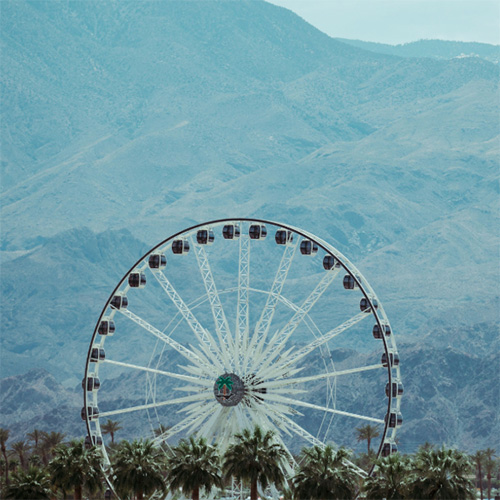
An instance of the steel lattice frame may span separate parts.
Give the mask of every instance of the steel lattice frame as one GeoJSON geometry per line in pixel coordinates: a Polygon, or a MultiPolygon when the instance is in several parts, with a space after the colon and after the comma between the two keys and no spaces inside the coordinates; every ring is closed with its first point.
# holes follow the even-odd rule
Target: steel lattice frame
{"type": "MultiPolygon", "coordinates": [[[[243,218],[210,221],[188,228],[162,241],[134,264],[112,292],[97,322],[88,351],[84,380],[84,408],[82,415],[85,419],[90,440],[100,442],[102,438],[100,423],[101,419],[134,412],[145,412],[150,417],[166,406],[181,407],[181,420],[154,438],[157,444],[171,442],[194,431],[216,442],[224,449],[236,432],[256,424],[276,431],[276,438],[287,448],[287,440],[301,438],[304,444],[324,446],[329,434],[333,417],[351,419],[354,427],[364,422],[380,425],[380,440],[377,456],[389,448],[392,452],[399,422],[391,424],[390,414],[400,415],[401,391],[392,392],[401,382],[399,363],[391,363],[397,356],[396,340],[382,305],[368,282],[351,262],[330,244],[306,231],[284,224],[264,220],[243,218]],[[336,371],[333,361],[323,361],[316,374],[300,376],[303,362],[319,352],[326,359],[337,337],[369,317],[373,319],[383,335],[377,340],[380,352],[390,361],[384,365],[380,362],[336,371]],[[356,376],[365,373],[384,373],[389,389],[383,414],[366,415],[337,408],[336,383],[338,377],[356,376]],[[90,384],[106,366],[146,377],[146,396],[141,404],[109,409],[94,417],[88,408],[98,408],[99,390],[90,384]],[[104,360],[92,361],[92,352],[116,341],[98,333],[102,321],[116,321],[118,338],[123,320],[138,330],[137,335],[147,335],[156,342],[148,363],[137,364],[128,359],[115,359],[107,353],[104,360]],[[111,306],[112,297],[130,294],[128,276],[136,272],[146,273],[148,287],[155,284],[171,307],[166,328],[159,329],[134,311],[135,302],[130,299],[130,307],[118,309],[111,306]],[[315,306],[336,281],[339,273],[351,276],[357,289],[343,291],[365,299],[369,307],[364,311],[350,314],[340,324],[318,327],[311,314],[315,306]],[[317,262],[317,270],[309,274],[319,274],[316,284],[295,301],[283,293],[290,272],[299,260],[311,258],[296,251],[304,240],[315,243],[320,250],[309,262],[317,262]],[[281,252],[277,266],[265,272],[270,284],[267,288],[254,287],[251,256],[258,253],[263,242],[249,238],[250,225],[265,225],[269,232],[266,243],[274,245],[273,252],[281,252]],[[176,259],[189,259],[203,285],[203,292],[198,298],[185,297],[172,282],[169,271],[176,266],[176,259]],[[245,388],[242,403],[224,407],[214,396],[214,381],[224,374],[232,374],[234,380],[241,379],[245,388]],[[237,262],[234,286],[222,289],[212,265],[219,257],[225,245],[231,245],[237,262]],[[302,387],[308,383],[324,384],[325,404],[316,404],[308,400],[302,387]],[[323,415],[319,429],[307,429],[296,421],[303,409],[323,415]],[[164,378],[182,383],[183,396],[177,397],[162,394],[157,383],[164,378]],[[210,246],[196,243],[198,230],[213,230],[219,254],[210,246]],[[171,250],[173,242],[179,239],[190,242],[190,253],[185,256],[174,255],[171,250]],[[223,239],[221,232],[224,225],[238,226],[241,232],[237,242],[223,239]],[[166,269],[150,269],[148,258],[154,254],[168,255],[166,269]],[[183,365],[165,366],[164,349],[175,351],[183,361],[183,365]],[[293,240],[278,246],[270,229],[292,232],[293,240]],[[212,318],[211,325],[197,318],[197,307],[210,308],[212,318]],[[322,268],[320,257],[330,255],[337,264],[328,270],[322,268]],[[290,317],[275,324],[277,307],[287,308],[290,317]],[[233,297],[234,306],[229,317],[222,299],[233,297]],[[297,330],[302,342],[306,331],[311,333],[303,346],[293,343],[297,330]],[[252,321],[252,297],[262,297],[252,321]]],[[[104,456],[109,464],[106,448],[102,444],[104,456]]],[[[291,282],[301,283],[296,275],[291,282]]]]}

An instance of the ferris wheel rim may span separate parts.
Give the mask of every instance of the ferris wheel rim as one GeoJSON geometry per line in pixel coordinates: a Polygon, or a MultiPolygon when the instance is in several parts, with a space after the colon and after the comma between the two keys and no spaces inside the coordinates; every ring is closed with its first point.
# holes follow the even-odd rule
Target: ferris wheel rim
{"type": "MultiPolygon", "coordinates": [[[[372,313],[380,330],[389,322],[380,302],[374,291],[364,277],[350,261],[339,251],[333,246],[309,232],[285,223],[257,218],[225,218],[202,222],[180,231],[163,240],[150,249],[134,263],[115,287],[102,310],[93,333],[86,359],[84,381],[88,378],[91,354],[95,341],[100,323],[109,309],[112,298],[120,290],[130,274],[135,270],[140,269],[142,263],[147,268],[145,262],[148,257],[160,248],[164,247],[170,242],[181,236],[190,237],[197,229],[220,226],[226,223],[254,223],[268,225],[293,232],[316,243],[327,254],[337,259],[340,265],[356,282],[360,291],[368,302],[372,313]],[[380,308],[379,312],[374,306],[372,301],[376,301],[380,308]],[[383,316],[383,321],[379,316],[383,316]]],[[[380,445],[377,453],[378,457],[387,438],[389,419],[386,419],[380,445]]],[[[387,378],[391,388],[393,378],[392,369],[395,368],[391,363],[387,363],[387,378]]],[[[385,354],[388,358],[391,351],[383,334],[381,340],[382,340],[385,354]]],[[[88,406],[87,389],[88,385],[84,384],[84,409],[88,406]]],[[[387,415],[391,412],[392,402],[392,391],[388,398],[387,415]]],[[[90,420],[87,414],[86,423],[88,435],[91,436],[90,420]]],[[[392,351],[396,349],[394,342],[394,336],[391,337],[392,351]]],[[[397,377],[399,381],[399,365],[397,371],[397,377]]]]}

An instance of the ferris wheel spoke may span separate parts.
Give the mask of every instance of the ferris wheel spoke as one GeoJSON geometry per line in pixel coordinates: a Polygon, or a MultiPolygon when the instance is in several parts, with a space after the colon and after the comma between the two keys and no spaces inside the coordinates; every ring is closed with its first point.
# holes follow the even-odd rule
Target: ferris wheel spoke
{"type": "Polygon", "coordinates": [[[281,362],[273,364],[272,366],[268,368],[263,364],[261,373],[261,377],[272,378],[276,377],[288,367],[296,363],[300,360],[319,347],[325,344],[340,334],[371,315],[364,312],[360,312],[340,325],[319,337],[306,346],[294,352],[290,351],[288,355],[282,357],[281,362]]]}
{"type": "MultiPolygon", "coordinates": [[[[324,449],[326,445],[320,440],[315,437],[307,431],[293,421],[287,417],[282,417],[284,422],[297,436],[301,437],[307,441],[314,446],[318,446],[320,449],[324,449]]],[[[362,477],[367,477],[368,473],[347,459],[343,461],[350,466],[356,474],[362,477]]],[[[332,443],[337,450],[339,447],[336,443],[332,443]]]]}
{"type": "Polygon", "coordinates": [[[277,303],[281,295],[282,289],[288,275],[298,243],[298,238],[295,243],[285,245],[284,251],[277,271],[272,284],[263,310],[255,328],[249,347],[246,353],[245,362],[245,368],[246,368],[249,358],[255,356],[257,359],[264,346],[268,333],[271,324],[275,313],[277,303]]]}
{"type": "MultiPolygon", "coordinates": [[[[283,348],[290,337],[299,325],[300,325],[314,305],[327,289],[341,269],[336,269],[325,274],[312,292],[305,300],[298,311],[293,315],[291,320],[286,324],[284,328],[276,332],[263,352],[265,359],[261,366],[261,371],[268,367],[283,348]]],[[[256,367],[255,362],[253,367],[256,367]]]]}
{"type": "Polygon", "coordinates": [[[243,353],[247,353],[249,337],[249,289],[250,267],[250,239],[248,235],[241,234],[239,241],[238,279],[237,313],[236,320],[235,346],[238,350],[235,355],[240,366],[243,361],[243,353]]]}
{"type": "Polygon", "coordinates": [[[294,416],[303,416],[303,414],[297,410],[288,405],[283,404],[279,402],[276,402],[268,398],[262,403],[268,411],[272,408],[275,411],[282,414],[286,414],[294,416]]]}
{"type": "MultiPolygon", "coordinates": [[[[194,376],[198,376],[206,378],[207,374],[207,370],[204,371],[200,368],[196,366],[188,365],[177,365],[179,368],[194,376]]],[[[211,371],[212,372],[207,376],[210,376],[213,372],[213,367],[211,371]]]]}
{"type": "Polygon", "coordinates": [[[198,405],[197,411],[185,418],[180,422],[153,439],[153,443],[157,445],[158,444],[165,441],[169,438],[178,434],[191,427],[194,428],[203,422],[211,412],[215,409],[217,404],[215,401],[211,402],[210,401],[199,406],[198,405]]]}
{"type": "Polygon", "coordinates": [[[275,414],[270,416],[272,419],[280,423],[290,431],[294,434],[306,440],[314,446],[319,446],[322,450],[325,446],[325,444],[300,426],[291,419],[282,414],[275,414]]]}
{"type": "Polygon", "coordinates": [[[241,427],[239,421],[237,411],[238,406],[233,408],[227,408],[227,410],[232,410],[224,415],[228,415],[225,421],[225,426],[220,425],[222,419],[218,420],[219,425],[214,429],[214,436],[216,436],[218,449],[222,456],[226,450],[231,442],[231,438],[240,431],[244,427],[241,427]]]}
{"type": "Polygon", "coordinates": [[[300,349],[295,353],[291,355],[289,363],[295,363],[317,348],[325,344],[337,336],[350,328],[364,319],[370,317],[371,315],[365,312],[361,312],[356,315],[335,328],[331,330],[322,336],[317,338],[308,345],[300,349]]]}
{"type": "Polygon", "coordinates": [[[190,362],[204,366],[210,374],[210,365],[205,356],[200,356],[195,354],[181,344],[172,339],[143,319],[128,309],[120,309],[119,312],[164,342],[185,357],[190,362]]]}
{"type": "Polygon", "coordinates": [[[268,389],[281,388],[285,388],[286,386],[311,382],[319,380],[332,378],[344,375],[354,374],[377,369],[384,368],[384,364],[376,364],[367,366],[335,371],[329,373],[325,373],[317,375],[297,378],[293,379],[280,379],[267,382],[262,382],[254,386],[255,388],[264,387],[268,389]]]}
{"type": "Polygon", "coordinates": [[[241,408],[239,406],[236,406],[236,413],[238,422],[240,429],[240,434],[245,428],[250,430],[251,426],[251,419],[249,419],[245,411],[241,408]]]}
{"type": "MultiPolygon", "coordinates": [[[[191,344],[189,344],[190,349],[196,354],[203,356],[202,352],[194,346],[191,344]]],[[[204,345],[200,345],[202,351],[208,355],[210,355],[210,352],[207,353],[207,347],[204,345]]],[[[215,367],[211,367],[209,376],[212,376],[214,368],[215,367]]],[[[219,367],[219,369],[223,369],[220,367],[223,366],[216,363],[213,365],[219,367]]]]}
{"type": "Polygon", "coordinates": [[[131,407],[109,411],[104,412],[100,413],[99,417],[107,417],[115,415],[153,408],[156,408],[168,405],[183,404],[181,403],[196,401],[202,401],[207,400],[211,397],[210,393],[205,392],[200,394],[173,399],[165,401],[152,403],[131,407]]]}
{"type": "Polygon", "coordinates": [[[230,369],[231,365],[230,359],[234,354],[234,349],[231,332],[224,312],[213,276],[207,254],[203,246],[197,244],[191,239],[195,252],[198,265],[205,287],[210,304],[215,324],[216,331],[220,346],[220,350],[226,369],[230,369]]]}
{"type": "MultiPolygon", "coordinates": [[[[110,364],[147,372],[163,375],[195,384],[207,387],[211,387],[213,384],[213,382],[207,379],[174,373],[156,369],[136,365],[128,363],[120,362],[109,359],[105,359],[104,363],[110,364]]],[[[190,390],[199,390],[199,386],[198,388],[190,390]]]]}
{"type": "Polygon", "coordinates": [[[291,438],[293,438],[292,434],[280,421],[278,417],[274,422],[265,414],[256,412],[255,410],[250,410],[249,413],[255,424],[266,430],[272,430],[274,433],[274,441],[282,446],[288,456],[289,461],[285,462],[284,466],[287,473],[290,477],[294,474],[294,466],[296,466],[295,458],[282,438],[280,432],[287,435],[291,438]]]}
{"type": "Polygon", "coordinates": [[[274,394],[303,394],[308,392],[307,390],[301,389],[296,389],[288,387],[286,387],[281,388],[274,388],[272,392],[274,394]]]}
{"type": "MultiPolygon", "coordinates": [[[[282,432],[286,434],[291,438],[293,438],[293,434],[291,432],[283,423],[281,418],[280,418],[283,413],[275,411],[274,408],[267,408],[267,414],[259,415],[267,424],[269,428],[274,429],[278,429],[282,432]],[[275,420],[271,421],[273,415],[276,417],[275,420]]],[[[284,448],[288,451],[287,447],[284,448]]]]}
{"type": "Polygon", "coordinates": [[[177,413],[188,413],[190,414],[198,409],[200,405],[199,406],[199,402],[195,402],[182,407],[182,408],[177,411],[177,413]]]}
{"type": "Polygon", "coordinates": [[[213,435],[216,429],[221,423],[224,419],[222,414],[227,414],[229,409],[219,405],[219,408],[217,408],[203,425],[199,429],[196,433],[208,439],[213,435]]]}
{"type": "Polygon", "coordinates": [[[153,274],[161,286],[174,304],[181,313],[183,317],[188,324],[195,335],[199,343],[203,350],[213,362],[221,370],[223,369],[223,365],[221,355],[216,342],[208,331],[203,327],[166,277],[162,271],[155,271],[153,274]]]}
{"type": "Polygon", "coordinates": [[[262,395],[263,399],[271,401],[274,401],[288,405],[299,406],[326,412],[350,417],[368,421],[373,422],[380,424],[385,424],[384,420],[376,418],[343,411],[326,407],[321,406],[290,398],[283,396],[276,395],[267,393],[262,395]]]}

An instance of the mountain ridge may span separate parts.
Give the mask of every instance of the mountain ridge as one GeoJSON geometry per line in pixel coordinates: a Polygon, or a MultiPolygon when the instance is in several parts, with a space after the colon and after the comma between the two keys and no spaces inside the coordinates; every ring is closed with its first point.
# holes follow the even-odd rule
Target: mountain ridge
{"type": "MultiPolygon", "coordinates": [[[[4,63],[0,81],[6,90],[2,113],[2,237],[1,266],[2,375],[21,374],[33,367],[47,368],[66,389],[79,384],[92,331],[111,290],[137,259],[158,242],[184,228],[209,219],[248,217],[275,220],[301,227],[332,243],[355,263],[377,291],[398,336],[410,349],[413,379],[419,381],[416,354],[422,342],[446,359],[458,338],[476,369],[498,342],[500,270],[492,265],[498,258],[498,158],[499,66],[479,58],[440,60],[377,54],[330,39],[284,9],[261,2],[48,2],[2,1],[1,35],[4,63]]],[[[427,386],[410,391],[410,441],[419,431],[418,406],[427,410],[431,402],[454,418],[464,409],[427,376],[427,386]],[[419,391],[428,388],[434,395],[426,399],[419,391]]],[[[462,443],[473,445],[474,389],[490,394],[486,379],[464,385],[468,407],[462,443]]],[[[437,436],[446,436],[446,424],[430,411],[425,417],[437,436]]],[[[486,416],[479,427],[481,443],[486,443],[491,409],[481,406],[486,416]]],[[[495,377],[495,359],[490,359],[488,381],[495,377]]]]}
{"type": "Polygon", "coordinates": [[[350,45],[377,53],[381,53],[389,55],[395,55],[401,57],[428,57],[436,59],[448,59],[468,57],[478,57],[496,64],[500,62],[500,45],[476,42],[468,42],[452,41],[432,39],[424,39],[412,42],[396,45],[341,38],[335,38],[337,40],[350,45]]]}

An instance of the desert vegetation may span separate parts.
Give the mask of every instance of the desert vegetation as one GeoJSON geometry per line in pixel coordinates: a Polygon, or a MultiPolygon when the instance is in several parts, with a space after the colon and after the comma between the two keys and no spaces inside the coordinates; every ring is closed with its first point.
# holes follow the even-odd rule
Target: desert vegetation
{"type": "MultiPolygon", "coordinates": [[[[189,436],[171,447],[156,447],[151,440],[115,440],[114,434],[121,430],[119,423],[108,421],[107,427],[110,438],[106,448],[111,465],[106,465],[99,447],[85,445],[84,440],[67,439],[63,433],[34,430],[26,435],[24,440],[10,442],[8,429],[0,428],[1,462],[1,499],[113,499],[116,493],[123,500],[161,499],[169,492],[177,499],[201,499],[211,493],[217,498],[249,498],[253,500],[278,491],[281,498],[288,500],[347,499],[487,499],[497,497],[500,484],[500,462],[494,449],[490,448],[469,455],[459,450],[426,443],[413,454],[395,454],[377,459],[374,451],[367,444],[367,453],[355,454],[343,448],[336,449],[332,446],[305,448],[295,459],[296,467],[291,467],[293,462],[272,432],[260,428],[246,429],[236,436],[233,444],[223,450],[196,436],[189,436]],[[375,473],[363,479],[358,469],[370,470],[375,464],[375,473]],[[113,476],[113,491],[106,482],[105,475],[113,476]]],[[[376,431],[365,426],[359,429],[359,440],[369,441],[376,431]]]]}

